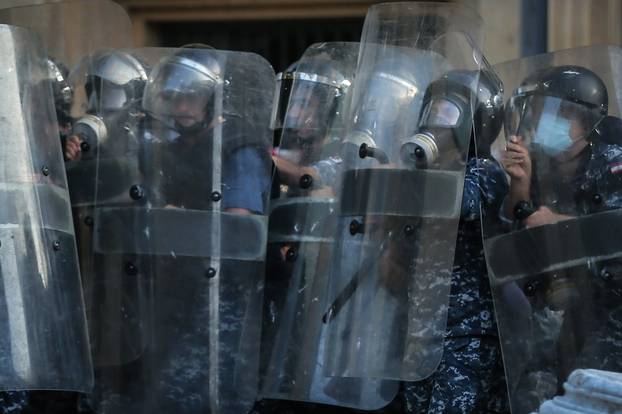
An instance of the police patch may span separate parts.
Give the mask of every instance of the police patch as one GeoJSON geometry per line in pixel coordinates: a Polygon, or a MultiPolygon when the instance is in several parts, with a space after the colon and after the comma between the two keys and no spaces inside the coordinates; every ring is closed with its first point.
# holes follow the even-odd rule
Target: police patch
{"type": "Polygon", "coordinates": [[[610,172],[613,174],[617,174],[622,172],[622,162],[617,163],[613,164],[610,167],[610,172]]]}

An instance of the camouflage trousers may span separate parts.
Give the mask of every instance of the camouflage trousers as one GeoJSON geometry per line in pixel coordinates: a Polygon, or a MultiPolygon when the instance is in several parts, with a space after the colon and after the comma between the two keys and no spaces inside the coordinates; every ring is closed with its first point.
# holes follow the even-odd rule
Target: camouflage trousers
{"type": "Polygon", "coordinates": [[[479,413],[509,413],[506,385],[504,378],[500,347],[497,337],[461,337],[446,339],[442,361],[434,374],[422,381],[403,383],[402,392],[402,397],[403,412],[410,414],[456,414],[479,413]]]}

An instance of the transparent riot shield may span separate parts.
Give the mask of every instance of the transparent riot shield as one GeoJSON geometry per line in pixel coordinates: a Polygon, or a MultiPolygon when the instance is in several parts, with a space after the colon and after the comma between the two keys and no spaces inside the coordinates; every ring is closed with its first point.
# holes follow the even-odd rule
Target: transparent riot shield
{"type": "Polygon", "coordinates": [[[97,185],[98,199],[93,201],[75,199],[75,225],[84,229],[82,268],[90,331],[92,354],[95,366],[108,366],[126,363],[137,358],[144,347],[144,339],[139,332],[141,308],[136,306],[136,295],[143,290],[121,272],[114,276],[109,273],[114,270],[101,261],[103,256],[92,254],[92,232],[96,216],[95,211],[108,204],[128,199],[127,189],[140,180],[138,158],[119,157],[119,154],[136,153],[138,145],[137,129],[145,117],[142,107],[142,98],[147,79],[150,64],[130,50],[110,50],[89,55],[80,67],[84,72],[89,100],[88,113],[75,123],[74,130],[90,147],[90,155],[72,163],[76,167],[83,167],[75,177],[80,181],[73,181],[83,190],[97,185]],[[115,292],[108,295],[102,292],[115,292]],[[119,333],[113,336],[110,332],[119,333]]]}
{"type": "Polygon", "coordinates": [[[0,54],[3,58],[0,68],[0,87],[4,93],[0,106],[0,122],[3,133],[3,148],[0,160],[0,296],[0,390],[67,390],[87,392],[92,387],[93,378],[88,339],[68,193],[59,142],[51,86],[47,79],[44,49],[35,34],[25,29],[0,24],[0,54]]]}
{"type": "Polygon", "coordinates": [[[506,224],[502,226],[490,221],[484,221],[485,247],[513,413],[528,413],[536,410],[542,402],[562,392],[562,386],[574,368],[592,368],[621,371],[622,310],[619,300],[622,285],[621,266],[622,247],[617,236],[621,222],[620,208],[622,151],[620,144],[620,71],[622,67],[622,50],[618,47],[596,46],[550,53],[500,64],[495,67],[503,81],[509,98],[506,103],[505,130],[495,144],[496,156],[504,166],[509,178],[510,188],[499,215],[506,224]]]}
{"type": "MultiPolygon", "coordinates": [[[[127,52],[152,67],[142,98],[143,117],[128,128],[133,130],[128,143],[100,153],[94,227],[94,254],[98,288],[92,292],[103,307],[90,322],[108,356],[96,370],[96,390],[90,402],[99,413],[239,413],[249,411],[257,396],[261,316],[267,234],[267,201],[270,185],[271,109],[275,79],[270,65],[257,55],[208,49],[141,49],[127,52]],[[134,181],[106,175],[112,161],[123,168],[134,181]]],[[[108,96],[105,83],[98,96],[108,96]]],[[[123,127],[118,134],[127,134],[123,127]]]]}
{"type": "Polygon", "coordinates": [[[469,9],[455,4],[396,3],[376,5],[369,10],[365,23],[357,69],[348,114],[348,132],[342,148],[337,233],[329,285],[329,296],[333,298],[322,317],[328,329],[325,350],[325,373],[332,376],[419,380],[433,373],[441,359],[454,254],[471,126],[462,129],[452,126],[472,118],[473,93],[467,93],[461,109],[455,111],[456,122],[429,128],[418,120],[428,118],[428,113],[441,114],[436,102],[423,103],[434,81],[441,79],[451,70],[478,70],[481,59],[479,52],[481,19],[469,9]]]}
{"type": "MultiPolygon", "coordinates": [[[[68,182],[88,318],[92,318],[91,314],[101,312],[102,303],[95,302],[98,296],[91,293],[99,287],[95,276],[92,250],[93,222],[97,166],[97,152],[111,145],[125,145],[108,140],[108,130],[125,126],[127,114],[135,110],[134,100],[140,100],[139,84],[146,82],[146,69],[129,57],[109,51],[113,49],[131,46],[131,26],[129,17],[123,8],[114,2],[106,0],[62,1],[49,1],[17,7],[0,9],[0,21],[26,27],[38,33],[44,42],[48,69],[48,76],[52,85],[60,138],[66,155],[71,145],[79,145],[79,153],[64,158],[68,182]],[[108,99],[99,98],[96,93],[102,82],[107,82],[108,99]]],[[[101,337],[91,331],[91,342],[94,363],[98,365],[110,359],[108,353],[101,350],[112,348],[109,344],[100,344],[101,337]]],[[[117,180],[131,179],[130,173],[113,162],[109,167],[106,176],[116,175],[117,180]]],[[[119,135],[112,131],[111,136],[119,135]]]]}
{"type": "Polygon", "coordinates": [[[310,47],[297,63],[295,70],[289,76],[291,83],[288,101],[283,104],[275,103],[275,107],[286,107],[281,128],[280,146],[273,157],[276,168],[274,185],[279,187],[279,197],[271,203],[264,314],[262,349],[262,398],[297,400],[368,409],[378,409],[388,404],[396,395],[398,383],[371,379],[326,377],[322,370],[324,354],[323,340],[327,328],[322,322],[323,312],[330,302],[326,295],[331,257],[334,245],[334,229],[337,222],[336,173],[340,166],[339,159],[344,132],[344,112],[358,57],[359,43],[322,43],[310,47]]]}

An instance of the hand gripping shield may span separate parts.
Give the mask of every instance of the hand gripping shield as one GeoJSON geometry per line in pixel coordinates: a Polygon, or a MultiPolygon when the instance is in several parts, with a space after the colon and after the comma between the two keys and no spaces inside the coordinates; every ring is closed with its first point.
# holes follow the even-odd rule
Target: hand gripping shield
{"type": "MultiPolygon", "coordinates": [[[[395,3],[372,6],[367,14],[348,114],[348,131],[342,149],[337,232],[329,285],[330,303],[322,317],[328,329],[325,350],[325,372],[333,376],[395,379],[413,381],[422,379],[434,372],[442,356],[444,333],[470,131],[446,128],[431,135],[420,122],[431,111],[441,113],[435,102],[423,107],[424,98],[431,84],[452,70],[477,70],[480,65],[480,18],[468,8],[452,4],[395,3]]],[[[467,94],[465,110],[454,115],[470,119],[474,96],[467,94]]]]}
{"type": "Polygon", "coordinates": [[[310,47],[296,64],[295,71],[289,74],[291,83],[288,102],[278,107],[286,106],[282,123],[281,144],[273,157],[277,170],[275,179],[281,194],[271,204],[264,315],[262,350],[262,378],[261,397],[266,398],[306,401],[364,409],[377,409],[389,403],[397,393],[397,383],[379,380],[352,378],[326,377],[322,369],[326,326],[322,322],[322,315],[329,301],[326,295],[334,241],[334,228],[337,222],[336,177],[341,166],[340,153],[345,130],[344,115],[358,56],[359,43],[322,43],[310,47]]]}
{"type": "MultiPolygon", "coordinates": [[[[618,174],[622,151],[620,144],[620,78],[622,55],[620,47],[595,46],[539,55],[494,66],[506,86],[509,98],[506,104],[505,128],[492,149],[501,160],[502,152],[509,143],[519,144],[527,150],[531,164],[528,196],[521,200],[508,196],[499,217],[483,222],[486,253],[513,413],[528,413],[537,409],[541,403],[560,392],[570,373],[578,367],[620,371],[620,322],[622,315],[619,302],[621,283],[619,270],[622,247],[617,236],[620,225],[620,179],[618,174]]],[[[511,174],[516,165],[511,164],[505,167],[511,174]]]]}
{"type": "Polygon", "coordinates": [[[202,49],[147,49],[129,51],[152,68],[142,99],[143,119],[127,127],[134,130],[130,144],[98,153],[108,161],[98,164],[103,168],[112,161],[124,167],[136,181],[98,182],[95,212],[94,258],[98,278],[96,294],[99,312],[92,314],[91,328],[110,357],[96,371],[96,390],[91,403],[98,413],[196,413],[238,413],[250,410],[257,394],[264,261],[267,232],[266,204],[269,191],[271,131],[269,125],[275,74],[267,62],[255,54],[202,49]]]}
{"type": "Polygon", "coordinates": [[[46,75],[47,68],[43,48],[36,35],[25,29],[0,24],[0,54],[3,58],[0,68],[0,84],[3,94],[0,110],[4,144],[0,162],[0,201],[2,205],[0,216],[0,326],[2,332],[0,343],[0,389],[7,390],[33,389],[89,391],[92,386],[92,370],[88,341],[68,192],[60,148],[51,87],[46,75]]]}

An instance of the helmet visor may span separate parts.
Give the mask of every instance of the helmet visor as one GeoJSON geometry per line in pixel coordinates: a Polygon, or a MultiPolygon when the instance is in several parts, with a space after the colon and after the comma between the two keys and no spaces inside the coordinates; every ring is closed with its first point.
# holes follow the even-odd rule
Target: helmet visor
{"type": "Polygon", "coordinates": [[[87,83],[86,87],[89,101],[88,106],[91,109],[107,111],[123,109],[127,104],[128,98],[124,87],[97,77],[93,77],[91,81],[87,83]]]}
{"type": "Polygon", "coordinates": [[[526,143],[548,147],[552,145],[559,149],[570,145],[575,141],[586,138],[593,130],[603,117],[598,108],[590,108],[584,105],[562,99],[558,97],[543,95],[519,95],[511,98],[506,109],[506,115],[505,119],[507,131],[507,135],[519,135],[526,143]]]}
{"type": "Polygon", "coordinates": [[[426,106],[421,117],[420,126],[431,126],[452,127],[457,125],[460,119],[461,111],[459,107],[453,102],[446,99],[432,99],[426,106]]]}
{"type": "Polygon", "coordinates": [[[179,59],[160,66],[152,75],[147,84],[143,99],[143,109],[157,118],[176,118],[195,117],[199,113],[204,112],[207,104],[212,96],[217,81],[215,76],[203,66],[187,59],[179,59]]]}

